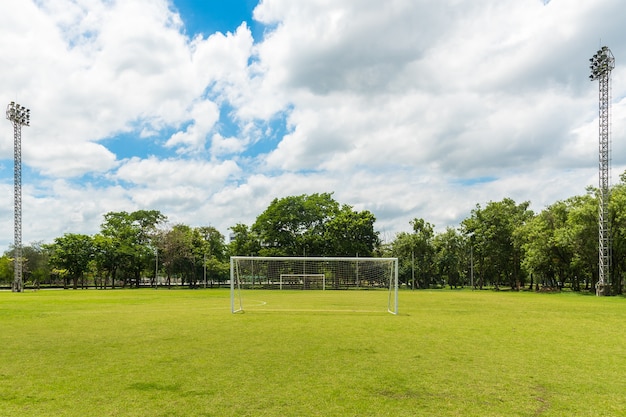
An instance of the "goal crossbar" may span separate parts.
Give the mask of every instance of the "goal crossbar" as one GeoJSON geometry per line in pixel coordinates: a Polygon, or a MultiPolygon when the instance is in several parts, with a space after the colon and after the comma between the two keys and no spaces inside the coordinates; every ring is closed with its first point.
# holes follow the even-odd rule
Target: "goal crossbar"
{"type": "Polygon", "coordinates": [[[295,290],[386,289],[388,293],[387,311],[393,314],[398,314],[398,258],[348,257],[272,257],[250,256],[232,256],[230,262],[231,312],[243,312],[242,289],[270,289],[279,290],[288,289],[295,290]]]}

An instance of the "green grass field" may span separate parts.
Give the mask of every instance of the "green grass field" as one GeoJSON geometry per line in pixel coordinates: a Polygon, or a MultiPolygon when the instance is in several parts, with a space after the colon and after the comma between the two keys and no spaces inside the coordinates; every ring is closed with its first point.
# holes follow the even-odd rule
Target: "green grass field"
{"type": "Polygon", "coordinates": [[[0,416],[477,416],[626,416],[626,300],[571,294],[498,293],[487,291],[421,291],[400,293],[400,316],[386,314],[386,294],[381,291],[303,292],[257,291],[245,294],[247,313],[231,315],[228,290],[79,290],[0,293],[0,416]]]}

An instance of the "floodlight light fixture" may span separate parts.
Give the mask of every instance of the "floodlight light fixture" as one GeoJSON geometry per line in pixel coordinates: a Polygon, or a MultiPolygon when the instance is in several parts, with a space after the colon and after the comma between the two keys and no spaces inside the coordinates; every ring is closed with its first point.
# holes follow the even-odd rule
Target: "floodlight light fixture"
{"type": "Polygon", "coordinates": [[[599,51],[590,58],[590,66],[591,74],[589,78],[593,81],[597,80],[606,75],[610,75],[610,72],[614,69],[615,65],[615,59],[611,51],[607,46],[603,46],[599,51]]]}
{"type": "Polygon", "coordinates": [[[14,280],[12,286],[12,292],[22,292],[23,288],[22,238],[22,208],[21,165],[21,126],[30,126],[30,110],[12,101],[7,105],[6,118],[13,124],[14,130],[14,280]]]}

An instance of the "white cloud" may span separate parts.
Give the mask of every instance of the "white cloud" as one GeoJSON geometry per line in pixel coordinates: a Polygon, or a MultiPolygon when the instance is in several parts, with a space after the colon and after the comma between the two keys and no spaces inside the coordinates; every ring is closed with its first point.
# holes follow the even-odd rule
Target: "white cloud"
{"type": "Polygon", "coordinates": [[[36,147],[25,142],[30,139],[28,137],[23,140],[24,145],[23,162],[28,165],[38,167],[40,172],[44,175],[63,178],[79,176],[87,172],[96,173],[102,173],[114,168],[117,164],[114,154],[100,144],[89,142],[85,142],[79,145],[55,146],[54,140],[46,146],[36,147]]]}
{"type": "Polygon", "coordinates": [[[216,157],[221,157],[230,155],[237,154],[245,150],[247,144],[247,140],[242,140],[236,137],[232,137],[224,138],[221,134],[217,133],[212,136],[212,142],[210,150],[212,155],[216,157]]]}
{"type": "Polygon", "coordinates": [[[219,119],[219,109],[216,104],[209,100],[205,100],[194,105],[190,113],[191,118],[195,121],[183,131],[177,132],[169,138],[165,144],[166,147],[175,147],[179,146],[179,153],[191,153],[203,150],[207,137],[212,130],[215,124],[219,119]]]}
{"type": "Polygon", "coordinates": [[[123,164],[117,171],[115,178],[119,180],[142,186],[154,187],[158,189],[169,188],[175,188],[179,186],[190,186],[207,191],[214,190],[230,179],[239,175],[241,171],[234,161],[226,161],[215,163],[199,160],[190,160],[176,159],[160,160],[154,157],[150,157],[146,159],[133,158],[123,164]]]}
{"type": "MultiPolygon", "coordinates": [[[[273,198],[316,192],[334,192],[337,201],[372,211],[386,235],[408,229],[411,218],[422,217],[441,228],[459,223],[476,204],[511,196],[517,201],[531,200],[535,211],[562,198],[584,193],[585,186],[597,184],[597,85],[587,80],[587,60],[602,43],[611,47],[618,63],[613,76],[613,179],[626,164],[626,71],[620,63],[626,52],[621,3],[617,0],[544,1],[488,0],[392,0],[384,2],[369,0],[262,0],[253,17],[266,26],[264,39],[254,39],[246,22],[230,33],[189,37],[169,0],[7,0],[0,4],[0,103],[16,100],[32,109],[32,126],[23,130],[23,160],[39,183],[24,185],[24,240],[50,239],[66,231],[93,233],[108,210],[159,209],[174,222],[215,225],[224,233],[237,222],[251,223],[273,198]],[[119,134],[137,136],[140,149],[121,154],[119,134]],[[284,117],[287,126],[276,125],[284,117]]],[[[12,207],[12,137],[8,123],[0,132],[0,189],[7,191],[0,207],[12,207]]],[[[1,246],[12,240],[12,212],[0,209],[1,246]]]]}
{"type": "MultiPolygon", "coordinates": [[[[589,16],[617,13],[617,2],[551,2],[447,2],[429,3],[396,1],[372,4],[353,1],[331,2],[309,2],[304,6],[278,0],[266,0],[254,12],[259,20],[277,27],[257,49],[268,80],[289,91],[294,109],[288,119],[293,129],[267,158],[269,167],[292,171],[311,169],[345,178],[345,184],[337,184],[339,194],[378,210],[380,224],[392,224],[395,231],[412,217],[421,216],[441,226],[458,222],[475,204],[510,196],[519,200],[530,200],[539,207],[584,191],[585,186],[596,183],[591,173],[597,164],[597,133],[591,127],[597,126],[597,99],[587,79],[587,60],[597,46],[590,34],[608,30],[589,16]],[[352,178],[367,179],[362,198],[355,194],[352,178]],[[492,181],[461,185],[477,177],[492,177],[492,181]],[[414,177],[428,179],[417,188],[409,187],[414,177]],[[376,185],[380,180],[392,193],[376,185]]],[[[614,143],[624,134],[614,128],[614,143]]],[[[619,36],[616,47],[622,49],[619,36]]]]}
{"type": "MultiPolygon", "coordinates": [[[[129,199],[128,192],[120,186],[98,187],[91,184],[77,185],[62,179],[52,181],[42,181],[35,185],[24,183],[24,192],[22,216],[23,228],[23,240],[25,244],[35,241],[51,242],[55,237],[59,237],[66,233],[76,233],[93,234],[98,232],[104,214],[110,211],[132,211],[137,208],[129,199]]],[[[8,235],[13,228],[12,217],[9,223],[9,217],[3,215],[1,226],[7,235],[2,237],[2,241],[8,243],[13,241],[11,233],[10,239],[8,235]]]]}

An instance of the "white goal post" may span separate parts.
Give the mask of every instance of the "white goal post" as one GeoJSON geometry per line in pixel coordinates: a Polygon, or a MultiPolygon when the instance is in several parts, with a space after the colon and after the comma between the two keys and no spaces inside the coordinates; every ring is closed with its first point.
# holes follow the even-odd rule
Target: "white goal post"
{"type": "Polygon", "coordinates": [[[388,295],[387,304],[387,311],[393,314],[398,314],[398,258],[348,257],[271,257],[249,256],[231,256],[230,264],[231,311],[235,313],[244,311],[242,295],[242,290],[251,289],[284,290],[346,290],[357,289],[386,291],[388,295]]]}

